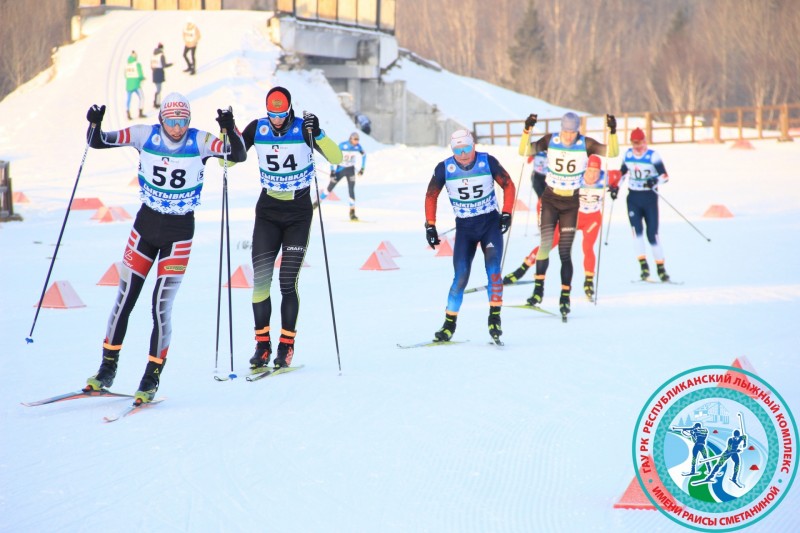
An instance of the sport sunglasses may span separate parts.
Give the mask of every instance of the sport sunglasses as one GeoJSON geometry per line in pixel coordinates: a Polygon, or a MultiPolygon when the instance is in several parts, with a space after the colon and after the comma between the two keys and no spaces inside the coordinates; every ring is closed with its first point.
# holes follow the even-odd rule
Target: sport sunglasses
{"type": "Polygon", "coordinates": [[[471,153],[473,149],[473,145],[465,145],[467,146],[455,147],[457,148],[452,148],[453,153],[456,155],[460,155],[467,154],[471,153]]]}
{"type": "Polygon", "coordinates": [[[184,127],[188,125],[190,119],[182,118],[168,118],[164,120],[164,124],[170,127],[174,127],[176,126],[180,127],[184,127]]]}
{"type": "Polygon", "coordinates": [[[267,113],[269,118],[272,118],[279,119],[288,117],[289,113],[288,111],[284,112],[272,112],[268,111],[267,113]]]}

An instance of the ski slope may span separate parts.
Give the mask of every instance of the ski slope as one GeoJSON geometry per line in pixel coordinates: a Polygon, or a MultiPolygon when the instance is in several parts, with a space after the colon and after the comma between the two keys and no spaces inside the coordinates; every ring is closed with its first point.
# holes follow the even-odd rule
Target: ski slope
{"type": "MultiPolygon", "coordinates": [[[[220,348],[215,350],[222,169],[209,163],[189,269],[174,306],[171,350],[159,394],[168,400],[142,413],[108,425],[101,420],[124,407],[126,400],[101,398],[24,408],[21,403],[80,388],[98,366],[106,322],[117,289],[95,284],[122,253],[132,222],[97,223],[88,211],[71,211],[51,280],[68,280],[87,307],[40,311],[31,344],[25,343],[85,146],[86,109],[94,103],[108,105],[104,129],[126,126],[122,69],[128,53],[135,48],[146,70],[151,49],[160,41],[170,62],[163,94],[178,89],[192,100],[193,126],[215,132],[216,109],[232,105],[240,128],[264,113],[264,95],[274,83],[292,90],[295,109],[315,111],[332,139],[345,140],[353,126],[321,73],[275,71],[280,51],[269,43],[264,30],[268,13],[224,11],[192,14],[202,32],[196,77],[182,73],[180,32],[186,13],[116,12],[86,21],[86,38],[59,51],[54,75],[43,74],[0,102],[0,158],[10,161],[15,190],[25,193],[31,203],[15,205],[25,222],[0,224],[0,428],[0,532],[111,531],[449,532],[683,531],[659,512],[612,509],[634,475],[630,445],[636,419],[647,398],[666,379],[693,366],[729,363],[744,355],[800,414],[797,316],[800,312],[798,200],[791,194],[800,163],[799,143],[756,142],[753,151],[733,150],[727,145],[658,145],[672,180],[661,188],[665,198],[712,240],[708,242],[662,201],[661,230],[669,274],[684,285],[631,284],[639,273],[623,203],[617,200],[602,250],[597,306],[582,300],[582,254],[576,242],[573,310],[568,323],[520,308],[503,310],[504,349],[488,346],[486,292],[465,296],[455,337],[468,343],[400,351],[395,344],[425,341],[440,327],[453,272],[450,259],[438,257],[425,244],[423,198],[433,167],[450,153],[445,147],[385,146],[362,134],[368,169],[356,188],[359,224],[348,222],[346,201],[321,204],[338,337],[335,345],[319,221],[316,217],[300,285],[301,304],[295,361],[303,370],[251,384],[243,379],[253,346],[250,290],[233,289],[234,380],[220,383],[211,378],[230,373],[227,318],[223,312],[220,348]],[[399,250],[397,271],[359,270],[383,240],[399,250]],[[734,219],[702,218],[711,203],[728,206],[734,219]]],[[[76,197],[94,197],[134,214],[138,208],[134,149],[89,150],[76,197]]],[[[254,206],[260,189],[254,157],[228,170],[232,267],[249,264],[254,206]]],[[[152,275],[131,318],[114,390],[134,392],[145,367],[151,324],[152,275]]],[[[516,212],[504,271],[514,269],[538,242],[533,213],[516,212]]],[[[800,531],[800,490],[794,486],[780,506],[750,531],[800,531]]],[[[530,205],[530,169],[511,147],[482,147],[497,157],[515,179],[523,178],[519,198],[530,205]]],[[[519,107],[498,108],[495,118],[515,118],[538,109],[536,99],[519,96],[519,107]]],[[[556,309],[558,260],[554,253],[543,306],[556,309]]],[[[507,91],[462,78],[490,95],[481,104],[508,104],[507,91]]],[[[507,287],[504,301],[522,304],[531,286],[507,287]]],[[[444,194],[438,209],[440,232],[454,225],[444,194]]],[[[471,107],[443,110],[466,124],[477,118],[471,107]]],[[[469,286],[486,284],[479,253],[469,286]]],[[[401,68],[391,76],[419,84],[414,69],[401,68]]],[[[445,100],[452,74],[442,73],[441,93],[425,97],[445,100]]],[[[327,185],[328,165],[319,160],[319,187],[327,185]]],[[[152,102],[152,83],[145,82],[145,102],[152,102]]],[[[334,192],[346,199],[344,184],[334,192]]]]}

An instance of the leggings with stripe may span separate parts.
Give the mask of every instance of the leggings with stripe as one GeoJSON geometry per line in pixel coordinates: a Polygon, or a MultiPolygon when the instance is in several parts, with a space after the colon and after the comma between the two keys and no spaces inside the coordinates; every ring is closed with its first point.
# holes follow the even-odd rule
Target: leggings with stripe
{"type": "Polygon", "coordinates": [[[105,344],[113,346],[121,346],[125,336],[130,314],[134,307],[153,263],[157,261],[157,277],[152,299],[153,328],[150,341],[149,355],[161,359],[166,358],[171,336],[171,315],[173,303],[187,267],[191,249],[194,230],[194,217],[192,212],[186,215],[164,215],[142,206],[136,218],[124,253],[117,296],[108,321],[105,344]]]}

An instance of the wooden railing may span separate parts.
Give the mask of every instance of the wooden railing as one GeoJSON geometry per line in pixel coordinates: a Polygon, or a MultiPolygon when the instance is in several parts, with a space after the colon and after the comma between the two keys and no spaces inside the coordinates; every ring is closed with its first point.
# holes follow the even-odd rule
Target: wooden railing
{"type": "MultiPolygon", "coordinates": [[[[707,110],[631,113],[616,114],[617,131],[622,143],[627,143],[631,131],[637,127],[644,129],[649,144],[706,142],[717,143],[734,140],[776,139],[780,141],[792,141],[793,136],[800,137],[800,103],[769,106],[721,108],[707,110]]],[[[477,142],[487,144],[516,145],[520,140],[525,118],[512,121],[482,121],[473,123],[473,134],[477,142]]],[[[587,115],[581,117],[581,132],[585,135],[602,141],[606,141],[605,115],[587,115]]],[[[539,136],[559,130],[561,117],[539,118],[533,134],[539,136]]]]}

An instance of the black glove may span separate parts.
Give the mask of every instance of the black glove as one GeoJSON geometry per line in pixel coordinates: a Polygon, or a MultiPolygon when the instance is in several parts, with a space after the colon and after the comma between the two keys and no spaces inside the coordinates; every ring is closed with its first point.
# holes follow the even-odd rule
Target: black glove
{"type": "Polygon", "coordinates": [[[500,219],[500,229],[502,234],[504,234],[509,230],[511,223],[512,217],[510,213],[502,212],[500,219]]]}
{"type": "Polygon", "coordinates": [[[364,173],[364,168],[360,168],[362,169],[359,169],[358,174],[360,176],[362,176],[364,173]]]}
{"type": "Polygon", "coordinates": [[[652,189],[658,185],[658,178],[654,177],[652,177],[647,179],[645,185],[648,189],[652,189]]]}
{"type": "Polygon", "coordinates": [[[526,130],[528,130],[532,129],[535,125],[537,121],[537,114],[536,114],[531,113],[525,120],[524,126],[526,130]]]}
{"type": "Polygon", "coordinates": [[[610,134],[615,134],[616,132],[616,125],[617,125],[615,116],[613,115],[606,115],[607,125],[609,129],[610,134]]]}
{"type": "Polygon", "coordinates": [[[235,124],[231,106],[229,108],[223,111],[219,109],[217,111],[218,115],[216,119],[220,127],[220,129],[226,131],[227,133],[231,133],[235,131],[235,124]]]}
{"type": "Polygon", "coordinates": [[[331,179],[335,179],[336,175],[336,171],[335,170],[331,170],[330,173],[330,177],[331,179]]]}
{"type": "Polygon", "coordinates": [[[609,187],[609,192],[612,200],[615,200],[617,197],[619,190],[619,188],[617,187],[609,187]]]}
{"type": "Polygon", "coordinates": [[[90,123],[95,125],[100,126],[103,119],[106,108],[105,104],[101,106],[94,105],[87,111],[87,119],[90,123]]]}
{"type": "Polygon", "coordinates": [[[310,129],[314,138],[318,137],[321,133],[321,131],[318,118],[314,114],[310,113],[304,113],[303,128],[304,131],[308,131],[310,129]]]}
{"type": "Polygon", "coordinates": [[[425,223],[426,233],[426,238],[429,245],[433,248],[441,242],[438,236],[438,233],[435,226],[427,223],[425,223]]]}

